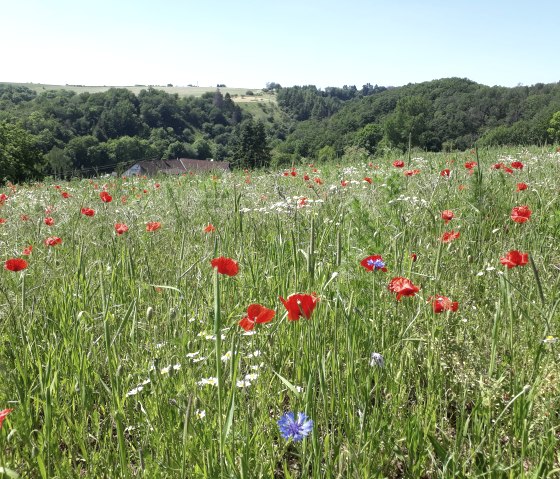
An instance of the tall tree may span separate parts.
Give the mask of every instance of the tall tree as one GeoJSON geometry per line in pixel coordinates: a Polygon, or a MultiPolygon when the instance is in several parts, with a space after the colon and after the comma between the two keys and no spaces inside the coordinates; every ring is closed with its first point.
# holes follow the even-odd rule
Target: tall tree
{"type": "Polygon", "coordinates": [[[21,126],[4,122],[0,122],[0,183],[6,181],[17,182],[24,181],[40,177],[41,175],[40,171],[42,166],[42,154],[38,148],[35,137],[22,128],[21,126]]]}

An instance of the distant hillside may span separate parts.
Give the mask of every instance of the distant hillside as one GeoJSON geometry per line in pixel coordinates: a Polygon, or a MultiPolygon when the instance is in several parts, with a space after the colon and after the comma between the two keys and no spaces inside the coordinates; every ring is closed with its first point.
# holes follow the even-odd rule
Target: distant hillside
{"type": "MultiPolygon", "coordinates": [[[[27,88],[38,93],[50,90],[63,90],[72,91],[78,93],[96,93],[105,92],[113,88],[126,89],[138,96],[141,90],[145,90],[151,87],[165,92],[171,94],[177,94],[181,97],[192,96],[199,97],[206,93],[214,93],[218,87],[174,86],[145,85],[123,86],[109,86],[105,85],[101,86],[71,85],[55,85],[35,83],[24,83],[0,82],[0,86],[5,85],[9,85],[27,88]]],[[[274,101],[274,95],[270,93],[263,93],[262,88],[234,88],[220,87],[219,89],[224,96],[228,92],[235,102],[245,102],[274,101]],[[247,95],[247,92],[252,92],[252,95],[247,95]]]]}

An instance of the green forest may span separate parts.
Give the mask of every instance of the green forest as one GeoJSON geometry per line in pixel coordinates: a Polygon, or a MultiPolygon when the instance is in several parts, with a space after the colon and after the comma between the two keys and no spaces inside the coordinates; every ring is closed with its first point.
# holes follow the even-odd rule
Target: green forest
{"type": "Polygon", "coordinates": [[[79,93],[66,89],[37,91],[21,85],[0,84],[0,181],[16,182],[39,179],[48,175],[67,177],[124,171],[128,165],[143,159],[180,157],[228,161],[236,168],[274,167],[299,163],[303,160],[326,161],[350,155],[381,156],[391,152],[413,148],[426,151],[462,151],[476,146],[537,145],[554,143],[560,141],[560,83],[519,86],[512,88],[482,85],[467,79],[449,78],[398,87],[385,87],[376,85],[329,87],[323,90],[311,85],[284,87],[276,83],[268,83],[262,91],[276,100],[259,104],[238,103],[227,92],[224,96],[220,89],[197,97],[184,97],[149,87],[136,94],[125,88],[115,88],[99,93],[79,93]]]}

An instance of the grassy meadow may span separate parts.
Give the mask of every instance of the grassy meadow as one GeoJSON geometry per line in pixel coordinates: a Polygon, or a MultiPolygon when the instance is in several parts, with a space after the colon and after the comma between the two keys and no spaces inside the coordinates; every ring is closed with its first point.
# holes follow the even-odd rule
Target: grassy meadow
{"type": "MultiPolygon", "coordinates": [[[[118,86],[98,85],[100,86],[82,85],[57,85],[34,83],[24,83],[0,82],[0,84],[7,84],[15,86],[22,86],[30,89],[34,91],[38,94],[51,90],[63,90],[72,91],[78,94],[83,93],[100,93],[105,92],[112,88],[124,88],[137,95],[143,90],[149,89],[150,85],[118,86]]],[[[265,102],[263,103],[275,102],[275,95],[262,92],[262,88],[235,88],[221,87],[219,90],[224,94],[229,93],[235,102],[265,102]],[[254,95],[246,95],[247,91],[251,91],[254,95]]],[[[217,88],[214,86],[177,86],[153,85],[153,88],[164,91],[169,94],[176,94],[180,97],[189,96],[201,96],[205,93],[214,93],[217,88]]]]}
{"type": "Polygon", "coordinates": [[[0,300],[0,476],[28,478],[112,477],[187,478],[551,478],[560,476],[560,223],[560,151],[552,147],[443,154],[415,153],[415,157],[343,158],[339,164],[297,165],[293,169],[125,179],[112,177],[0,187],[0,300]],[[277,423],[285,412],[305,413],[314,423],[304,440],[284,439],[277,423]],[[298,310],[310,317],[290,320],[282,300],[296,293],[315,295],[316,308],[298,310]],[[246,331],[239,324],[251,303],[275,310],[273,320],[246,331]],[[239,271],[231,277],[212,268],[211,260],[222,256],[237,261],[239,271]],[[409,288],[388,287],[394,277],[410,280],[409,288]],[[382,256],[374,267],[366,268],[360,262],[373,254],[382,256]],[[512,215],[517,206],[527,206],[532,214],[512,215]]]}

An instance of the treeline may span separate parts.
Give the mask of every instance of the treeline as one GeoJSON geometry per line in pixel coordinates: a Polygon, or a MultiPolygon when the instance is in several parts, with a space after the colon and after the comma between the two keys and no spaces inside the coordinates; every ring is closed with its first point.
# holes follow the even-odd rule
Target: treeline
{"type": "Polygon", "coordinates": [[[331,87],[322,90],[312,86],[281,87],[278,83],[267,84],[266,90],[275,94],[278,103],[258,104],[262,111],[252,111],[255,117],[218,90],[199,97],[181,97],[151,88],[142,91],[137,95],[126,89],[111,89],[102,93],[77,93],[67,90],[51,90],[37,93],[27,87],[0,84],[0,179],[15,181],[51,174],[61,175],[80,174],[86,175],[122,169],[140,159],[182,157],[231,161],[234,166],[246,168],[298,162],[303,158],[326,160],[341,156],[350,151],[359,151],[366,155],[380,155],[390,149],[406,150],[409,146],[430,151],[469,149],[473,146],[546,144],[560,140],[560,83],[506,88],[481,85],[467,79],[449,78],[394,88],[368,84],[359,89],[355,86],[331,87]]]}
{"type": "Polygon", "coordinates": [[[560,84],[540,84],[510,88],[485,86],[466,79],[450,78],[395,88],[374,87],[369,90],[347,87],[335,90],[333,95],[328,89],[322,91],[313,86],[283,88],[278,91],[278,104],[294,121],[292,132],[277,149],[287,156],[320,157],[324,151],[341,156],[347,147],[362,147],[371,155],[389,148],[406,149],[410,140],[412,147],[433,151],[471,148],[475,143],[479,145],[527,145],[558,141],[558,131],[551,123],[554,114],[560,110],[560,84]]]}
{"type": "MultiPolygon", "coordinates": [[[[181,97],[151,88],[141,91],[137,96],[126,89],[111,89],[102,93],[77,93],[67,90],[50,90],[38,94],[23,86],[0,85],[0,177],[15,181],[44,174],[93,174],[121,169],[132,162],[148,158],[173,158],[180,157],[234,161],[243,166],[247,163],[240,152],[240,145],[246,149],[254,144],[261,153],[268,153],[264,125],[253,121],[251,115],[243,112],[227,92],[224,96],[219,90],[199,97],[181,97]],[[14,142],[14,138],[20,138],[19,142],[14,142]],[[31,151],[27,145],[35,146],[31,151]],[[258,140],[266,145],[258,145],[258,140]]],[[[248,151],[249,162],[253,152],[248,151]]]]}

